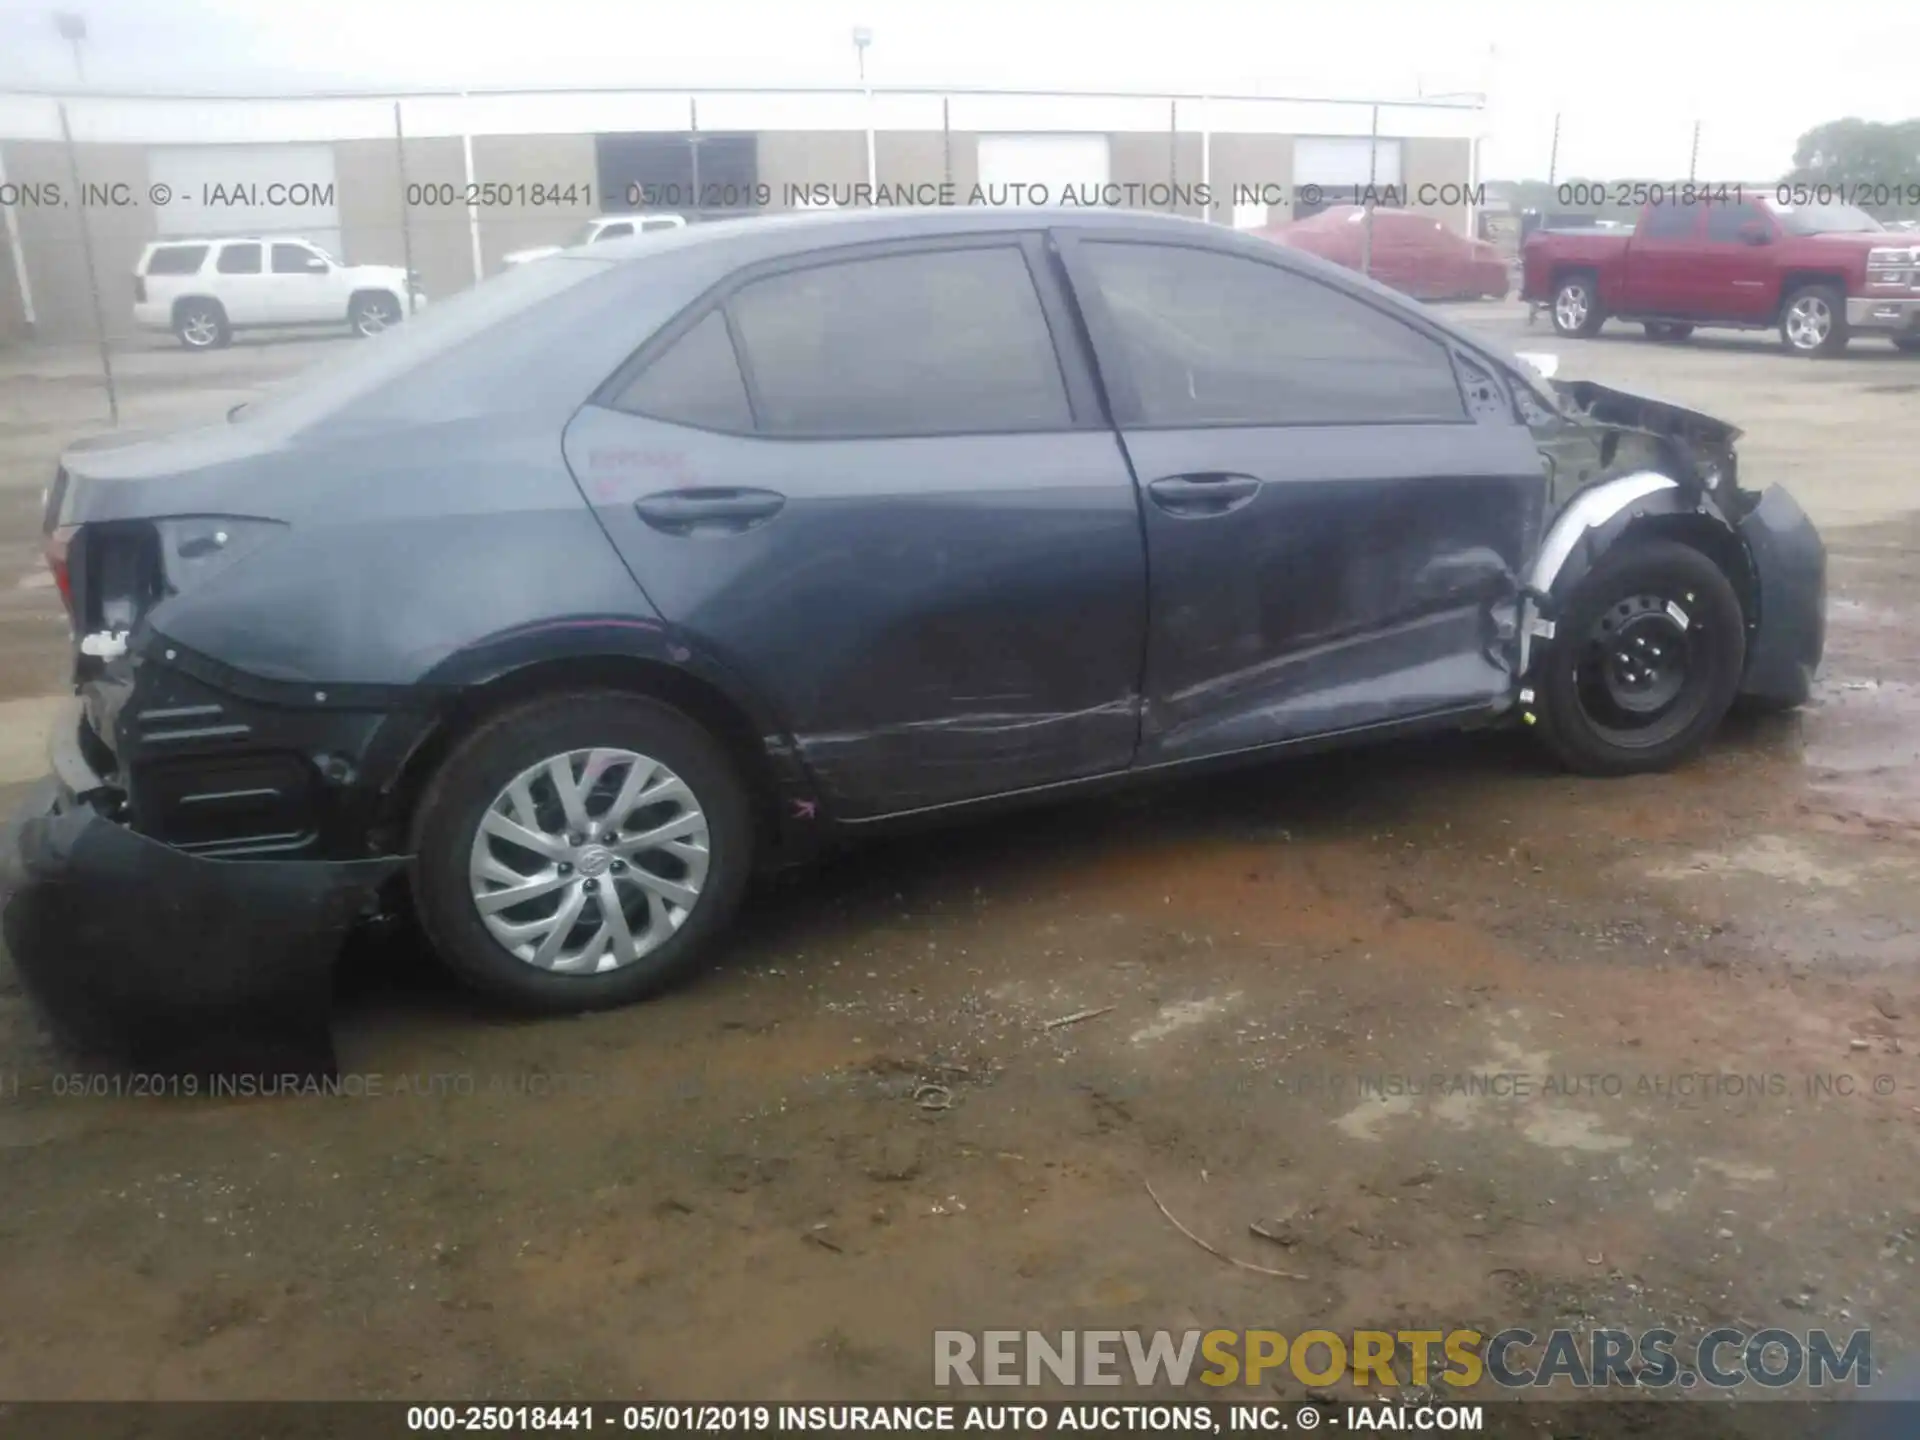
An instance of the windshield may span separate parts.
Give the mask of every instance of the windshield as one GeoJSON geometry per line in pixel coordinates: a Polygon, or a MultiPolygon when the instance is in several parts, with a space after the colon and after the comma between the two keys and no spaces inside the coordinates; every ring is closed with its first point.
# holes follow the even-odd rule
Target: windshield
{"type": "Polygon", "coordinates": [[[590,243],[594,238],[599,221],[588,221],[574,231],[564,243],[566,247],[580,246],[590,243]]]}
{"type": "Polygon", "coordinates": [[[1880,232],[1886,227],[1860,208],[1846,204],[1794,206],[1774,205],[1770,207],[1784,230],[1793,235],[1808,235],[1880,232]]]}

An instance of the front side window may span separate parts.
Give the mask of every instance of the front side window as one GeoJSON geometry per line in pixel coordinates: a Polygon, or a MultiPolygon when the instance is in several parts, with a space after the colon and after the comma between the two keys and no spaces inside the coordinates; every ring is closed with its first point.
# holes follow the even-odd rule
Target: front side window
{"type": "Polygon", "coordinates": [[[753,383],[762,431],[793,436],[896,436],[1065,429],[1072,423],[1062,372],[1036,288],[1021,250],[1009,245],[908,253],[813,266],[748,283],[729,300],[753,383]]]}
{"type": "Polygon", "coordinates": [[[221,274],[259,274],[262,270],[261,246],[257,243],[229,244],[222,249],[216,268],[221,274]]]}
{"type": "Polygon", "coordinates": [[[1708,207],[1705,234],[1707,241],[1714,243],[1742,243],[1743,231],[1750,225],[1767,226],[1762,211],[1756,205],[1717,205],[1708,207]]]}
{"type": "Polygon", "coordinates": [[[1135,388],[1144,424],[1163,427],[1198,425],[1318,425],[1463,421],[1468,417],[1447,349],[1412,326],[1350,295],[1280,266],[1220,251],[1155,243],[1098,241],[1081,246],[1115,329],[1123,362],[1135,388]]]}
{"type": "Polygon", "coordinates": [[[271,246],[271,268],[274,274],[288,274],[316,273],[325,269],[325,262],[318,254],[304,246],[277,243],[271,246]]]}
{"type": "Polygon", "coordinates": [[[715,309],[649,363],[644,370],[613,402],[614,408],[669,422],[725,431],[744,432],[752,429],[752,413],[724,315],[715,309]]]}

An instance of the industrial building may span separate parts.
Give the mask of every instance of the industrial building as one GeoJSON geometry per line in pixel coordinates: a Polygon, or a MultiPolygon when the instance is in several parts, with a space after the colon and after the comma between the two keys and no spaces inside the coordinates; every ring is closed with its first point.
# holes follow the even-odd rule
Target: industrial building
{"type": "Polygon", "coordinates": [[[143,246],[153,239],[226,234],[300,234],[350,263],[410,264],[428,296],[446,296],[499,269],[506,252],[566,240],[593,214],[644,208],[678,211],[692,219],[818,204],[903,203],[1096,203],[1177,211],[1228,224],[1284,219],[1372,185],[1385,202],[1430,210],[1463,232],[1473,225],[1480,109],[1463,102],[1168,95],[821,90],[623,91],[273,97],[136,97],[81,93],[0,94],[0,268],[0,336],[84,337],[92,332],[87,255],[100,279],[102,317],[110,337],[132,333],[130,273],[143,246]]]}

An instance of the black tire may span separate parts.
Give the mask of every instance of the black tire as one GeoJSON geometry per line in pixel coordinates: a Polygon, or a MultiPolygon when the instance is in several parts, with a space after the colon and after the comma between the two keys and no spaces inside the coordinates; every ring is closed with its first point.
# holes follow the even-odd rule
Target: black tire
{"type": "Polygon", "coordinates": [[[1606,319],[1598,298],[1596,277],[1590,271],[1575,271],[1562,276],[1557,280],[1549,309],[1554,331],[1568,337],[1589,337],[1598,332],[1606,319]]]}
{"type": "Polygon", "coordinates": [[[217,300],[201,297],[190,297],[177,302],[174,308],[173,330],[182,345],[189,350],[204,351],[222,348],[231,343],[232,331],[225,309],[217,300]]]}
{"type": "Polygon", "coordinates": [[[1624,775],[1669,769],[1699,750],[1733,703],[1745,661],[1745,619],[1739,599],[1724,572],[1704,553],[1672,540],[1627,541],[1576,583],[1556,620],[1556,634],[1535,675],[1538,728],[1550,749],[1572,770],[1595,775],[1624,775]],[[1682,649],[1666,650],[1663,640],[1682,649]]]}
{"type": "MultiPolygon", "coordinates": [[[[592,691],[547,697],[505,712],[475,729],[440,765],[422,797],[413,826],[413,892],[424,930],[443,961],[458,977],[485,994],[531,1013],[565,1013],[620,1006],[653,994],[691,970],[706,956],[738,907],[751,870],[754,835],[749,794],[724,748],[698,723],[664,703],[623,693],[592,691]],[[516,776],[549,758],[598,747],[630,751],[663,765],[686,784],[707,823],[707,874],[684,918],[662,943],[626,964],[595,974],[567,974],[512,954],[482,920],[468,871],[482,819],[516,776]]],[[[635,898],[645,910],[645,896],[629,874],[624,891],[610,878],[584,885],[635,898]]],[[[588,908],[578,926],[591,926],[599,911],[588,908]]],[[[576,881],[553,902],[556,910],[576,881]]],[[[597,892],[585,905],[603,904],[597,892]]]]}
{"type": "Polygon", "coordinates": [[[351,328],[358,337],[369,338],[401,322],[404,318],[404,312],[395,297],[385,292],[368,292],[354,296],[350,304],[348,319],[351,328]]]}
{"type": "Polygon", "coordinates": [[[1847,325],[1845,295],[1839,287],[1824,282],[1799,286],[1788,295],[1782,305],[1779,325],[1782,344],[1790,353],[1812,358],[1837,356],[1846,350],[1850,336],[1847,325]],[[1825,313],[1824,330],[1819,332],[1796,324],[1796,318],[1804,307],[1819,307],[1814,313],[1825,313]]]}
{"type": "Polygon", "coordinates": [[[1910,354],[1920,354],[1920,336],[1903,336],[1894,338],[1892,342],[1896,349],[1903,353],[1910,354]]]}
{"type": "Polygon", "coordinates": [[[1690,337],[1695,328],[1692,324],[1660,322],[1647,322],[1645,328],[1648,338],[1659,342],[1676,343],[1684,341],[1690,337]]]}

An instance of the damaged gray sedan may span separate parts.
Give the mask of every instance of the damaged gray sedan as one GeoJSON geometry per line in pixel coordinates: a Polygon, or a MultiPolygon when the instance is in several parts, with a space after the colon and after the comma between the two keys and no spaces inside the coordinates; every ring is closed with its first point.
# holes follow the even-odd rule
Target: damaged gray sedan
{"type": "Polygon", "coordinates": [[[898,824],[1425,729],[1513,724],[1594,775],[1661,770],[1697,751],[1738,697],[1782,707],[1804,701],[1823,646],[1824,548],[1789,495],[1743,486],[1729,425],[1595,385],[1552,383],[1406,299],[1307,255],[1199,223],[1117,211],[821,214],[694,227],[570,252],[491,281],[221,424],[168,438],[119,437],[70,451],[48,496],[47,551],[74,623],[75,704],[54,737],[55,776],[9,832],[5,934],[32,991],[64,1029],[149,1064],[269,1065],[290,1046],[324,1066],[329,966],[346,927],[404,895],[445,963],[475,987],[536,1012],[615,1005],[647,995],[712,952],[757,865],[898,824]]]}

